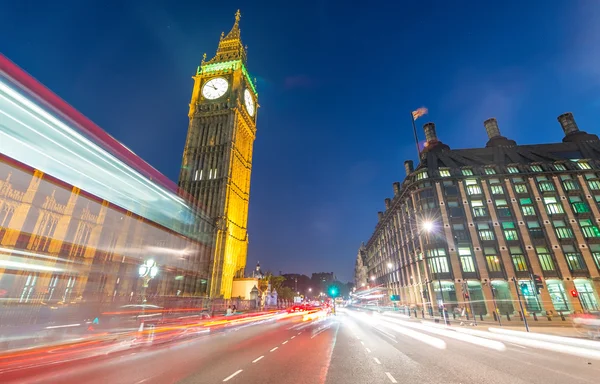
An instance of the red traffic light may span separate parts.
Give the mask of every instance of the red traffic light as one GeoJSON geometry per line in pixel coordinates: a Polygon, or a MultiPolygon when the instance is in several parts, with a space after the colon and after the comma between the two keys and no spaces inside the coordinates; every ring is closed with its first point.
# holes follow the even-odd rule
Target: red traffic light
{"type": "Polygon", "coordinates": [[[572,297],[576,298],[577,296],[578,298],[578,291],[576,289],[572,289],[570,292],[572,297]]]}

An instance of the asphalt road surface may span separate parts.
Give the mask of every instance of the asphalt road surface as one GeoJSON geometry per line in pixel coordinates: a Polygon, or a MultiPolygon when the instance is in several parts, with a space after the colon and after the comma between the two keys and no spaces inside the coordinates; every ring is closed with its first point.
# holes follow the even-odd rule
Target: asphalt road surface
{"type": "Polygon", "coordinates": [[[0,377],[1,383],[187,383],[306,383],[331,384],[354,383],[454,383],[459,384],[524,383],[598,383],[600,375],[600,342],[581,341],[584,345],[572,345],[522,338],[512,335],[493,334],[482,329],[459,332],[400,318],[380,316],[358,311],[342,310],[336,315],[319,321],[302,322],[300,318],[272,321],[243,327],[160,346],[114,352],[103,356],[33,368],[5,371],[0,377]]]}

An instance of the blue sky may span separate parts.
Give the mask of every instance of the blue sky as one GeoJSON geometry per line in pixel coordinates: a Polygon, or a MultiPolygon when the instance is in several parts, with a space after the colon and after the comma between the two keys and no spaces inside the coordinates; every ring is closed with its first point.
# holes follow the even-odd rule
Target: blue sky
{"type": "Polygon", "coordinates": [[[170,178],[176,182],[187,128],[187,113],[193,74],[204,52],[214,54],[221,31],[229,31],[236,9],[242,8],[242,39],[248,47],[248,69],[258,80],[260,106],[251,186],[249,267],[259,260],[266,270],[305,273],[333,270],[342,280],[351,280],[358,245],[369,238],[386,197],[392,197],[392,182],[404,179],[403,160],[416,158],[409,114],[416,107],[427,106],[431,114],[417,122],[435,121],[440,139],[454,148],[484,146],[486,138],[482,123],[488,117],[497,117],[502,134],[523,144],[561,140],[562,134],[556,116],[572,110],[581,129],[597,133],[600,98],[600,2],[547,0],[536,7],[517,1],[494,2],[484,1],[377,1],[351,7],[347,1],[262,2],[136,1],[22,1],[3,4],[0,14],[0,51],[105,129],[170,178]]]}

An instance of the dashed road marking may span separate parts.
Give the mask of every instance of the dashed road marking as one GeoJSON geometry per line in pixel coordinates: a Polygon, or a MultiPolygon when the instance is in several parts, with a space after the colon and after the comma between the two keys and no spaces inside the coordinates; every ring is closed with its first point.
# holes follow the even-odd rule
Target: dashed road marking
{"type": "Polygon", "coordinates": [[[256,359],[251,362],[254,363],[255,363],[259,361],[264,358],[264,355],[261,356],[256,359]]]}
{"type": "Polygon", "coordinates": [[[374,361],[378,364],[381,365],[381,363],[378,358],[374,357],[374,361]]]}
{"type": "Polygon", "coordinates": [[[527,347],[514,343],[508,343],[510,344],[517,347],[524,349],[527,349],[527,347]]]}
{"type": "Polygon", "coordinates": [[[223,380],[223,382],[227,382],[228,381],[243,371],[242,369],[241,369],[237,371],[223,380]]]}
{"type": "Polygon", "coordinates": [[[371,350],[369,348],[365,348],[368,353],[371,353],[371,350]]]}
{"type": "Polygon", "coordinates": [[[295,335],[290,338],[293,339],[296,337],[296,336],[295,335]]]}
{"type": "Polygon", "coordinates": [[[288,340],[287,340],[283,342],[282,345],[284,345],[288,343],[288,340]]]}
{"type": "Polygon", "coordinates": [[[362,341],[361,342],[361,343],[364,347],[364,342],[362,341]]]}
{"type": "Polygon", "coordinates": [[[397,383],[396,379],[388,372],[386,372],[386,374],[389,379],[392,383],[397,383]]]}
{"type": "Polygon", "coordinates": [[[272,352],[273,352],[278,349],[278,347],[274,347],[274,348],[269,351],[272,352]]]}

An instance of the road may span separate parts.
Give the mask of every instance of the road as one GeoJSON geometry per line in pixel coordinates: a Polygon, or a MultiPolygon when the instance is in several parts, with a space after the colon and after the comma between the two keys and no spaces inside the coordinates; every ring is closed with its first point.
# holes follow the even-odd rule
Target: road
{"type": "Polygon", "coordinates": [[[42,367],[11,371],[0,374],[0,382],[5,383],[212,383],[312,383],[325,384],[358,383],[515,383],[597,383],[600,376],[600,342],[573,340],[587,344],[575,346],[477,330],[456,331],[395,317],[379,316],[357,311],[341,310],[338,315],[317,321],[303,322],[298,318],[265,322],[156,347],[119,351],[105,356],[42,367]]]}

